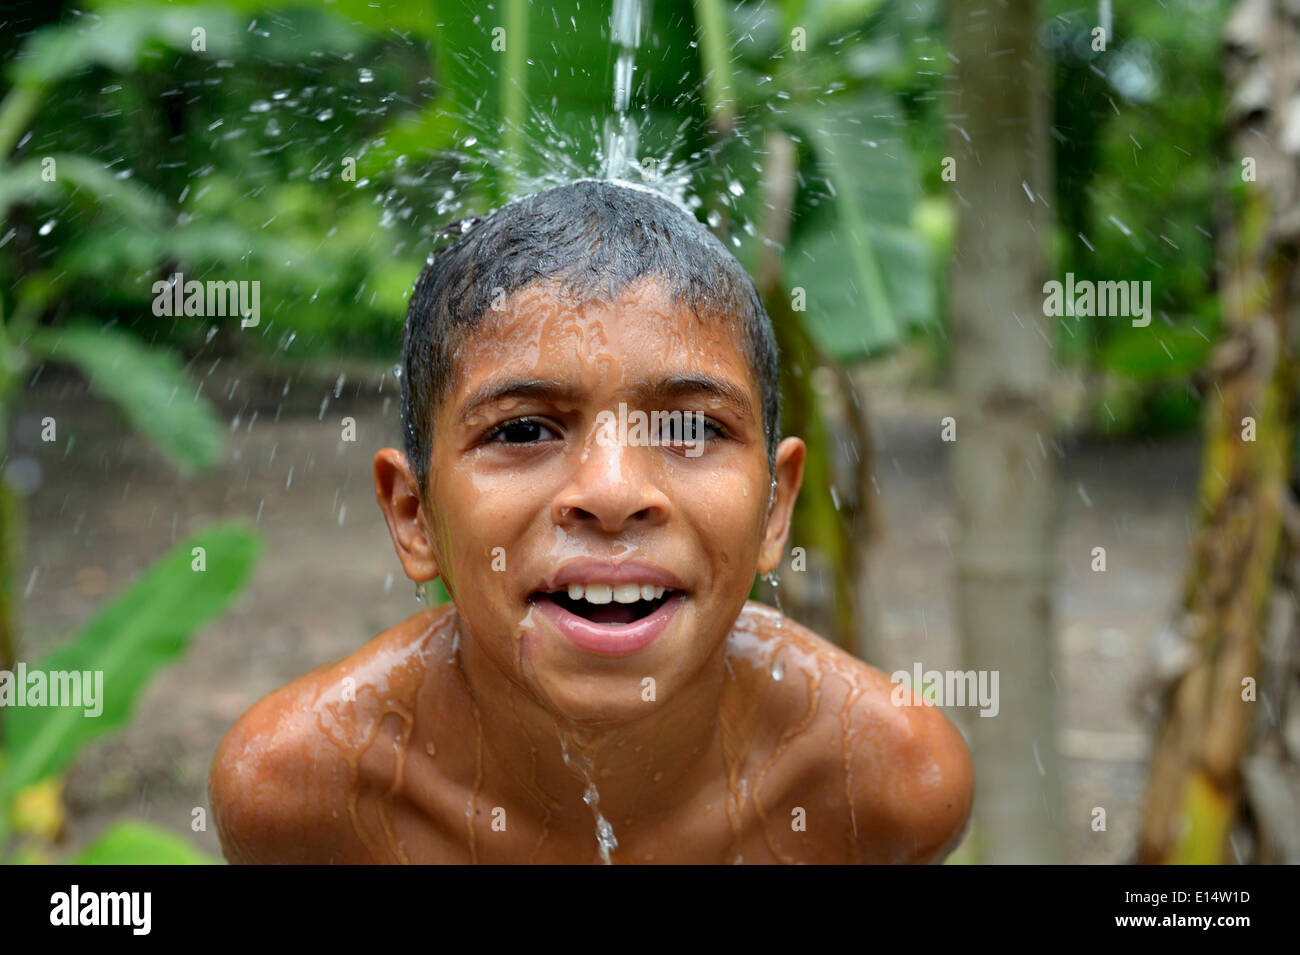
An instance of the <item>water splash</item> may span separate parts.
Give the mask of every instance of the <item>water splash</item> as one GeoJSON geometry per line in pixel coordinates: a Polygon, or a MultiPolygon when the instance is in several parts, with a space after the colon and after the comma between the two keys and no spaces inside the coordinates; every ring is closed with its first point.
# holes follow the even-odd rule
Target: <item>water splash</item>
{"type": "MultiPolygon", "coordinates": [[[[451,164],[456,169],[430,205],[444,222],[468,216],[480,183],[490,177],[507,190],[501,205],[576,181],[598,179],[650,190],[693,214],[706,204],[699,191],[720,167],[729,185],[714,197],[740,227],[747,222],[736,201],[745,191],[730,167],[719,160],[726,143],[715,141],[687,155],[680,149],[694,120],[686,117],[666,141],[644,144],[638,116],[650,107],[636,101],[636,56],[649,30],[651,0],[613,0],[609,23],[612,74],[609,103],[612,111],[603,117],[590,117],[588,130],[562,130],[557,124],[556,103],[526,103],[518,128],[511,126],[515,149],[502,146],[496,119],[479,112],[479,104],[451,113],[465,133],[454,147],[440,151],[440,165],[451,164]],[[638,159],[641,150],[652,154],[638,159]]],[[[399,203],[408,216],[421,216],[410,204],[415,197],[392,189],[381,201],[399,203]]],[[[484,60],[479,78],[485,86],[499,79],[493,66],[484,60]]],[[[749,131],[739,122],[730,131],[731,140],[746,140],[749,131]]],[[[723,220],[714,209],[714,227],[723,220]]],[[[696,93],[683,93],[678,100],[686,100],[696,93]]],[[[421,180],[404,185],[427,185],[421,180]]]]}

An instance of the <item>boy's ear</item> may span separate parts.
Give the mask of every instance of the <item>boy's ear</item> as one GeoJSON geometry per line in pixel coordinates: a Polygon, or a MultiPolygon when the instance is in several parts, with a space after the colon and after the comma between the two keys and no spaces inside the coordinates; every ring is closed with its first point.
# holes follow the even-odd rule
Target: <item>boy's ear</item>
{"type": "Polygon", "coordinates": [[[777,484],[774,500],[767,519],[757,569],[760,576],[774,572],[782,557],[789,532],[793,509],[802,480],[806,446],[800,438],[791,437],[783,440],[778,447],[775,456],[775,477],[777,484]]]}
{"type": "Polygon", "coordinates": [[[373,462],[375,489],[378,503],[384,514],[396,552],[408,577],[417,582],[429,581],[439,576],[437,560],[426,530],[422,500],[417,481],[404,454],[393,448],[384,448],[376,453],[373,462]]]}

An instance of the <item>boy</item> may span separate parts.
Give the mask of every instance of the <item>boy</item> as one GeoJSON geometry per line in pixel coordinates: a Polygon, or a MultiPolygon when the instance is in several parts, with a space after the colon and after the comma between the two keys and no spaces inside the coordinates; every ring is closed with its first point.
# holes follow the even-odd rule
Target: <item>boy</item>
{"type": "Polygon", "coordinates": [[[402,407],[406,452],[384,448],[373,459],[377,496],[406,575],[420,583],[441,577],[453,601],[411,617],[342,661],[316,669],[259,702],[226,734],[214,761],[209,792],[224,852],[230,862],[725,863],[940,862],[961,839],[972,801],[973,769],[962,738],[937,708],[894,706],[888,678],[767,607],[745,601],[755,575],[776,570],[785,545],[806,449],[798,438],[777,439],[777,361],[772,329],[750,279],[724,247],[689,214],[649,190],[586,179],[511,203],[463,233],[421,272],[408,310],[403,347],[402,407]]]}

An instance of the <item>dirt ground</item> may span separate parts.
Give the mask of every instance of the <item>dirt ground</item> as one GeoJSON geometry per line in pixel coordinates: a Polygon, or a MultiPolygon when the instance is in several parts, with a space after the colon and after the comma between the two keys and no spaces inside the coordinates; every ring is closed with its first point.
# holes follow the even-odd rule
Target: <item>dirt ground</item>
{"type": "MultiPolygon", "coordinates": [[[[68,777],[69,850],[83,844],[114,819],[143,818],[183,834],[201,848],[218,853],[214,831],[191,832],[192,808],[206,805],[205,776],[218,740],[237,716],[254,701],[308,669],[341,656],[418,609],[413,586],[402,574],[371,490],[370,457],[376,448],[397,442],[397,395],[393,375],[287,381],[218,360],[195,368],[229,425],[227,458],[220,467],[194,479],[180,478],[74,375],[45,374],[23,398],[13,432],[10,459],[41,478],[28,499],[27,550],[18,588],[25,592],[22,659],[33,659],[74,634],[95,609],[177,541],[218,519],[241,519],[257,527],[266,543],[250,584],[226,614],[200,632],[186,656],[153,680],[126,732],[88,747],[68,777]],[[40,420],[55,415],[61,439],[53,446],[39,442],[40,420]],[[340,418],[356,417],[357,442],[342,442],[340,418]]],[[[1075,442],[1058,459],[1062,508],[1056,600],[1060,660],[1068,851],[1072,861],[1124,862],[1132,851],[1146,769],[1147,725],[1135,702],[1148,667],[1146,645],[1169,618],[1185,561],[1198,465],[1197,440],[1183,437],[1133,442],[1075,442]],[[1112,573],[1092,574],[1078,556],[1105,545],[1112,573]],[[1108,831],[1090,831],[1090,807],[1108,806],[1108,831]]],[[[872,557],[872,586],[882,614],[875,664],[888,672],[922,658],[928,666],[959,665],[953,617],[950,543],[954,537],[945,449],[935,423],[944,413],[942,396],[884,391],[870,398],[886,533],[872,557]]]]}

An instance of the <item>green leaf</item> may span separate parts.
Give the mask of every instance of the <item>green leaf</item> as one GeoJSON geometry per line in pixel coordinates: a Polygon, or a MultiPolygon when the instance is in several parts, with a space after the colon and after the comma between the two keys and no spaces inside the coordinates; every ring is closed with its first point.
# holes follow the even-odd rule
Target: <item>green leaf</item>
{"type": "Polygon", "coordinates": [[[868,18],[880,8],[883,0],[809,0],[802,5],[798,21],[790,23],[791,27],[803,25],[807,31],[807,48],[811,50],[828,40],[837,39],[864,25],[868,18]]]}
{"type": "Polygon", "coordinates": [[[160,199],[147,189],[128,179],[119,179],[102,164],[78,155],[68,154],[55,154],[41,159],[33,159],[4,168],[4,173],[0,180],[0,217],[6,215],[10,207],[19,202],[59,202],[66,196],[70,199],[88,198],[121,215],[129,221],[155,230],[161,228],[164,208],[160,199]],[[56,182],[47,182],[42,178],[44,158],[53,158],[56,182]]]}
{"type": "Polygon", "coordinates": [[[26,202],[37,202],[56,203],[61,197],[62,193],[58,183],[45,181],[41,177],[42,168],[39,160],[31,160],[23,163],[0,166],[4,173],[0,177],[0,219],[7,217],[9,210],[16,204],[26,202]]]}
{"type": "Polygon", "coordinates": [[[203,27],[207,55],[230,54],[243,26],[234,15],[218,7],[137,5],[108,10],[99,15],[79,17],[66,24],[42,28],[25,46],[22,57],[13,62],[11,77],[16,86],[40,87],[53,84],[90,66],[101,65],[120,72],[133,71],[148,46],[161,45],[187,53],[193,52],[195,27],[203,27]]]}
{"type": "MultiPolygon", "coordinates": [[[[1098,355],[1098,361],[1101,367],[1141,380],[1186,378],[1205,361],[1211,347],[1211,340],[1192,325],[1161,326],[1154,322],[1148,327],[1134,327],[1126,321],[1127,327],[1120,327],[1109,336],[1098,355]]],[[[1063,317],[1060,321],[1085,323],[1099,319],[1063,317]]]]}
{"type": "Polygon", "coordinates": [[[891,97],[863,92],[823,106],[804,106],[792,112],[791,123],[814,148],[817,168],[829,184],[832,199],[797,223],[786,263],[786,284],[806,289],[809,324],[820,346],[841,360],[850,360],[899,342],[902,324],[934,317],[935,299],[930,250],[912,224],[919,192],[914,165],[901,134],[901,109],[891,97]]]}
{"type": "Polygon", "coordinates": [[[358,177],[364,179],[391,172],[395,161],[400,156],[436,156],[454,146],[460,124],[450,108],[449,99],[445,93],[439,97],[431,100],[418,112],[402,114],[379,134],[356,148],[358,177]]]}
{"type": "Polygon", "coordinates": [[[206,399],[197,394],[197,388],[174,355],[161,349],[145,347],[129,334],[113,329],[76,325],[64,328],[38,331],[24,344],[43,358],[75,364],[88,378],[93,389],[117,403],[133,426],[175,465],[186,471],[207,468],[221,459],[225,441],[214,409],[206,399]]]}
{"type": "MultiPolygon", "coordinates": [[[[852,243],[841,226],[817,232],[800,242],[786,262],[791,284],[806,289],[807,311],[802,317],[822,349],[840,361],[852,361],[896,344],[899,338],[892,328],[870,321],[870,306],[864,306],[864,284],[852,243]]],[[[862,246],[871,248],[883,274],[883,291],[890,304],[890,311],[906,321],[919,321],[934,317],[936,305],[929,250],[922,236],[894,227],[861,225],[862,246]]]]}
{"type": "Polygon", "coordinates": [[[72,860],[72,864],[91,865],[208,865],[221,864],[219,860],[199,851],[183,838],[156,827],[136,822],[124,822],[109,828],[72,860]]]}
{"type": "Polygon", "coordinates": [[[92,718],[80,707],[7,707],[2,737],[6,759],[5,772],[0,782],[0,808],[6,805],[15,792],[66,768],[85,744],[125,726],[138,698],[156,671],[183,652],[200,626],[217,615],[244,585],[260,547],[260,537],[236,524],[212,526],[169,552],[115,599],[99,611],[72,642],[28,667],[29,675],[33,670],[102,672],[102,712],[92,718]],[[203,547],[205,570],[193,569],[195,547],[203,547]]]}

